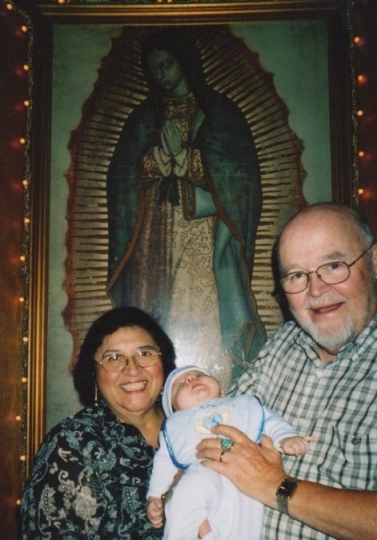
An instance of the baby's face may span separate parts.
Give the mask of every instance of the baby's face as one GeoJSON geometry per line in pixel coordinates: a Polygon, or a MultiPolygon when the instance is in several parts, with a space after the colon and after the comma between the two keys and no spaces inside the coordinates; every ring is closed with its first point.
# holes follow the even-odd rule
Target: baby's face
{"type": "Polygon", "coordinates": [[[204,373],[198,370],[191,370],[178,377],[173,383],[171,391],[171,401],[173,411],[187,409],[206,402],[219,397],[222,395],[220,384],[215,378],[204,373]]]}

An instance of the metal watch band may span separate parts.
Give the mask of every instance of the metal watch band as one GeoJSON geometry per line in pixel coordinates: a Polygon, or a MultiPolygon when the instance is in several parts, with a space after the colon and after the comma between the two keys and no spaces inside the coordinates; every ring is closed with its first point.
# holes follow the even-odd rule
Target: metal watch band
{"type": "Polygon", "coordinates": [[[282,482],[278,488],[276,492],[276,498],[277,508],[279,512],[284,514],[289,515],[288,506],[288,501],[293,495],[295,491],[300,480],[293,477],[286,477],[282,482]]]}

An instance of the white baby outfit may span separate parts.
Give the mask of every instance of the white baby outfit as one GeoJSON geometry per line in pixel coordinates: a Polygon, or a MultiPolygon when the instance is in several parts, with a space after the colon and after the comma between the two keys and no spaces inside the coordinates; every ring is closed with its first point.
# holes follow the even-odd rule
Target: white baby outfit
{"type": "MultiPolygon", "coordinates": [[[[214,425],[225,424],[233,426],[244,432],[249,438],[258,443],[263,433],[270,436],[278,449],[280,439],[296,435],[291,426],[277,413],[267,410],[256,396],[241,395],[235,398],[219,398],[192,408],[171,413],[170,394],[168,400],[164,393],[163,404],[168,418],[164,421],[159,441],[161,445],[155,456],[152,475],[147,496],[161,497],[169,489],[178,470],[185,470],[184,474],[173,491],[173,496],[165,506],[166,522],[163,540],[198,540],[198,527],[208,518],[212,531],[203,538],[207,540],[260,540],[264,505],[244,495],[224,476],[201,465],[199,460],[195,457],[196,447],[203,438],[215,436],[209,431],[214,425]]],[[[204,370],[195,366],[185,366],[172,373],[177,375],[165,385],[165,391],[170,393],[173,380],[184,372],[195,369],[208,373],[204,370]]]]}

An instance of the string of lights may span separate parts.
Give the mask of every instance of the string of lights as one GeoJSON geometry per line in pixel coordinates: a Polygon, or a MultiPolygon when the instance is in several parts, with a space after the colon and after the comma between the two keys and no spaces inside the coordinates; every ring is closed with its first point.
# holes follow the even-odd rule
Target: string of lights
{"type": "MultiPolygon", "coordinates": [[[[31,22],[27,14],[21,11],[12,1],[7,1],[5,5],[3,16],[8,18],[7,25],[11,29],[16,46],[17,56],[13,58],[14,64],[11,75],[16,83],[12,86],[12,80],[9,80],[9,86],[14,88],[16,93],[13,97],[14,111],[14,121],[20,131],[15,137],[10,140],[10,145],[18,164],[18,171],[23,167],[23,176],[13,183],[16,190],[21,184],[23,192],[23,222],[20,226],[23,231],[22,247],[20,252],[18,265],[20,282],[19,287],[20,292],[17,300],[22,326],[20,334],[21,342],[20,372],[21,398],[18,409],[13,412],[14,421],[19,424],[19,455],[20,477],[20,493],[26,479],[27,471],[27,441],[28,391],[29,322],[29,286],[30,228],[31,224],[30,207],[31,164],[30,147],[32,112],[33,59],[33,34],[31,22]],[[18,160],[22,161],[21,165],[18,160]]],[[[20,498],[15,501],[16,506],[20,504],[20,498]]]]}

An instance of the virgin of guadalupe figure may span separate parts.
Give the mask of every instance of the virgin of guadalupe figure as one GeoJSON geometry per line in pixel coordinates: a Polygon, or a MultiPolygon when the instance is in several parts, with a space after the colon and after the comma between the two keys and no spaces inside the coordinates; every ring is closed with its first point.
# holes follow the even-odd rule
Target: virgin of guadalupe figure
{"type": "Polygon", "coordinates": [[[141,64],[150,93],[129,115],[122,130],[108,169],[107,188],[109,238],[108,293],[115,305],[135,305],[160,316],[160,321],[175,343],[180,361],[197,363],[215,369],[220,356],[228,358],[228,375],[222,371],[222,379],[234,379],[242,368],[256,356],[265,340],[265,333],[251,288],[255,240],[262,207],[261,179],[257,154],[250,128],[244,116],[235,103],[206,84],[199,51],[180,37],[177,29],[169,29],[149,35],[141,51],[141,64]]]}

